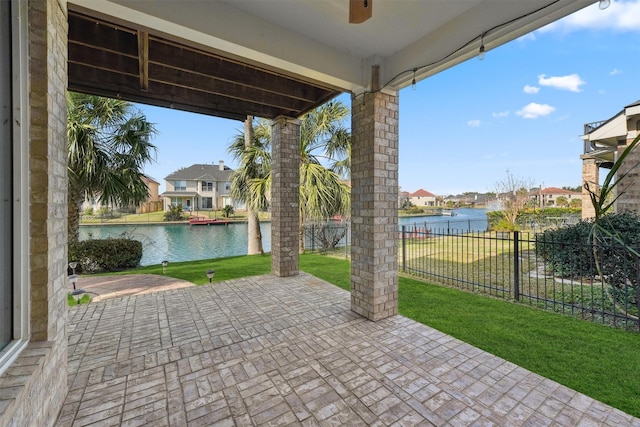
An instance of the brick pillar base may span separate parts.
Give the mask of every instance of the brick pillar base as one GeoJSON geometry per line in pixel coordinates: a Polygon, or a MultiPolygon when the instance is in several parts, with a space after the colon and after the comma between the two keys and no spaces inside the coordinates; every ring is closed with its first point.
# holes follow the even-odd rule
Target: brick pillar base
{"type": "Polygon", "coordinates": [[[272,274],[281,277],[293,276],[299,274],[298,237],[299,221],[300,124],[298,120],[280,117],[274,121],[272,132],[272,190],[271,194],[272,228],[271,246],[272,260],[272,274]]]}
{"type": "Polygon", "coordinates": [[[398,204],[398,96],[376,92],[352,98],[352,200],[351,297],[351,309],[362,316],[375,321],[397,314],[398,262],[398,228],[397,224],[398,204]]]}
{"type": "Polygon", "coordinates": [[[583,157],[582,162],[582,211],[581,215],[582,219],[586,219],[595,217],[595,212],[589,194],[584,187],[585,183],[588,183],[590,188],[595,191],[599,182],[599,167],[595,159],[587,157],[583,157]]]}

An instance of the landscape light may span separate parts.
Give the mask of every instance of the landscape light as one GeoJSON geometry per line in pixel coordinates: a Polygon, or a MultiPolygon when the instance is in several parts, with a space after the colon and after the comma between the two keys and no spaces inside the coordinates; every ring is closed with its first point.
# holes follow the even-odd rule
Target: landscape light
{"type": "Polygon", "coordinates": [[[210,284],[211,283],[213,278],[215,274],[215,270],[211,269],[207,271],[206,274],[209,279],[210,284]]]}

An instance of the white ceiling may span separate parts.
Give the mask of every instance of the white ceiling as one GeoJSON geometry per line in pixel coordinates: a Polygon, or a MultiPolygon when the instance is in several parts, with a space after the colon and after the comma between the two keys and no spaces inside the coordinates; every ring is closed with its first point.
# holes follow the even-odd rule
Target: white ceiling
{"type": "Polygon", "coordinates": [[[172,35],[243,60],[333,85],[341,90],[357,93],[370,89],[372,65],[380,65],[380,83],[387,89],[396,90],[409,85],[414,77],[418,81],[477,55],[482,39],[487,51],[596,2],[591,0],[371,0],[373,17],[362,24],[348,24],[348,0],[164,0],[160,1],[138,0],[69,0],[82,7],[141,24],[151,29],[172,35]]]}

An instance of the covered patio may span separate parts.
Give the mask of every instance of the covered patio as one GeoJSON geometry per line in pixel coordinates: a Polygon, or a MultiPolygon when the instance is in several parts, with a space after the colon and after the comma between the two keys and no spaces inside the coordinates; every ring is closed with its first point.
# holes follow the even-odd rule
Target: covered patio
{"type": "MultiPolygon", "coordinates": [[[[640,420],[442,333],[399,315],[373,323],[350,310],[349,293],[305,273],[292,277],[259,276],[201,286],[194,286],[114,298],[69,309],[69,391],[56,425],[60,427],[89,425],[220,426],[304,425],[311,426],[377,425],[382,426],[520,426],[575,425],[640,426],[640,420]]],[[[140,288],[138,276],[120,276],[132,286],[140,288]]],[[[156,284],[162,285],[163,277],[157,277],[156,284]]]]}
{"type": "Polygon", "coordinates": [[[498,414],[535,420],[537,416],[560,422],[563,413],[596,422],[623,415],[567,391],[499,361],[397,315],[397,217],[400,90],[588,6],[596,0],[349,1],[225,0],[196,1],[84,0],[15,0],[0,3],[0,56],[3,151],[2,251],[0,371],[0,425],[53,425],[65,401],[59,422],[85,425],[95,417],[131,424],[154,424],[151,419],[201,422],[219,409],[222,423],[287,421],[317,424],[340,414],[356,424],[418,419],[438,425],[457,416],[489,421],[498,414]],[[243,121],[248,115],[272,119],[272,276],[224,284],[111,300],[73,309],[67,322],[67,225],[67,89],[243,121]],[[352,202],[351,297],[299,272],[298,256],[300,129],[298,117],[345,91],[352,96],[351,204],[352,202]],[[547,388],[560,396],[521,406],[516,403],[547,388]],[[349,22],[350,6],[368,9],[349,22]],[[507,385],[516,380],[526,386],[526,393],[507,385]]]}

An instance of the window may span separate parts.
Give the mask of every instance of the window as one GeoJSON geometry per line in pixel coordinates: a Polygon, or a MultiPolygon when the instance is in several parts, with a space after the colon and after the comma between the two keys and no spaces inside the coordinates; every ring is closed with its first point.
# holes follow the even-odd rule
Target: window
{"type": "Polygon", "coordinates": [[[213,190],[213,182],[211,181],[201,181],[202,191],[212,192],[213,190]]]}
{"type": "Polygon", "coordinates": [[[26,43],[28,31],[27,12],[27,1],[18,0],[10,2],[0,1],[0,180],[0,375],[8,367],[10,362],[28,343],[29,308],[28,277],[29,272],[28,253],[29,221],[28,206],[22,206],[17,200],[29,200],[28,179],[28,151],[22,147],[28,146],[29,134],[27,107],[28,91],[26,75],[28,58],[26,43]]]}
{"type": "Polygon", "coordinates": [[[202,208],[205,209],[211,209],[213,208],[212,201],[212,197],[204,197],[200,200],[202,200],[202,208]]]}
{"type": "Polygon", "coordinates": [[[181,206],[183,205],[181,197],[171,197],[171,206],[181,206]]]}
{"type": "Polygon", "coordinates": [[[187,187],[186,180],[178,180],[174,181],[174,191],[186,191],[187,187]]]}
{"type": "Polygon", "coordinates": [[[3,143],[13,141],[13,135],[12,68],[12,61],[11,2],[0,2],[0,75],[0,99],[1,103],[0,114],[1,137],[0,154],[0,272],[0,350],[6,347],[11,341],[13,337],[13,314],[12,245],[12,230],[13,168],[11,143],[3,143]]]}
{"type": "Polygon", "coordinates": [[[225,185],[225,191],[228,191],[226,192],[230,191],[230,188],[231,184],[228,182],[226,182],[225,185]]]}

